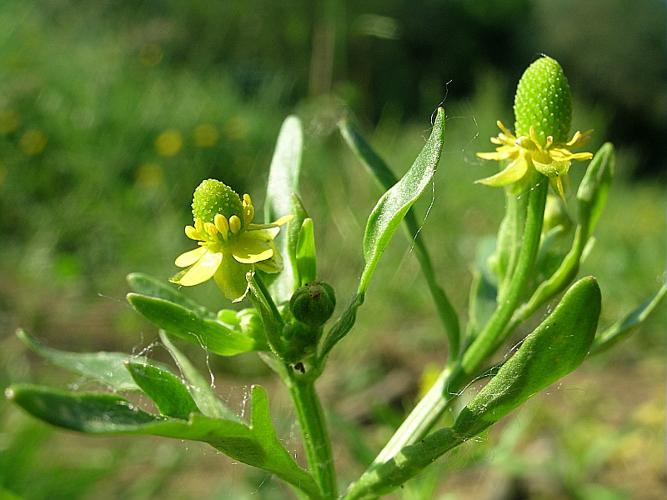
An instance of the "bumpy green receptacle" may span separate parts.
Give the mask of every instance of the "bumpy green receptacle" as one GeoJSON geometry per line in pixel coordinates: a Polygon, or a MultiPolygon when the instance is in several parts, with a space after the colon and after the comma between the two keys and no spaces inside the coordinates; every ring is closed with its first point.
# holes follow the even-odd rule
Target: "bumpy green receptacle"
{"type": "Polygon", "coordinates": [[[547,136],[553,136],[555,142],[566,142],[571,125],[572,107],[570,89],[567,79],[561,67],[557,61],[547,56],[543,56],[528,67],[519,81],[515,97],[514,111],[516,120],[515,127],[517,136],[528,135],[532,126],[541,144],[545,144],[547,136]]]}
{"type": "Polygon", "coordinates": [[[192,212],[195,219],[199,218],[204,222],[212,222],[216,214],[222,214],[228,219],[235,214],[243,223],[243,206],[239,195],[232,189],[220,181],[213,179],[208,179],[201,182],[194,192],[192,206],[192,212]]]}

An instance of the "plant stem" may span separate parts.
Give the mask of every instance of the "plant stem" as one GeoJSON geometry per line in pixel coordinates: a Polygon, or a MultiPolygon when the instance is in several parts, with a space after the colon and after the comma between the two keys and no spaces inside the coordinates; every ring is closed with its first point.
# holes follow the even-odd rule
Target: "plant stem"
{"type": "Polygon", "coordinates": [[[441,373],[436,381],[426,394],[418,403],[386,445],[374,460],[373,464],[386,462],[395,456],[403,447],[422,438],[441,416],[451,399],[447,391],[451,370],[448,365],[441,373]]]}
{"type": "Polygon", "coordinates": [[[286,382],[297,413],[310,470],[321,491],[322,496],[325,500],[337,498],[337,484],[331,446],[323,410],[314,386],[314,381],[310,379],[300,379],[291,374],[286,382]]]}
{"type": "Polygon", "coordinates": [[[523,236],[516,266],[512,273],[512,277],[508,285],[506,294],[479,335],[462,356],[461,367],[469,380],[484,360],[496,350],[506,339],[508,332],[507,325],[525,293],[525,289],[532,275],[539,246],[544,215],[544,210],[548,188],[548,177],[538,174],[537,180],[531,188],[529,195],[528,207],[523,236]]]}
{"type": "Polygon", "coordinates": [[[374,461],[374,464],[385,462],[394,457],[400,449],[423,438],[442,415],[453,396],[472,380],[480,366],[498,347],[506,338],[509,333],[507,326],[521,299],[532,273],[539,246],[548,182],[546,177],[539,175],[529,194],[528,207],[523,236],[517,262],[504,299],[498,306],[483,329],[464,353],[460,362],[456,366],[447,365],[434,385],[419,402],[374,461]]]}

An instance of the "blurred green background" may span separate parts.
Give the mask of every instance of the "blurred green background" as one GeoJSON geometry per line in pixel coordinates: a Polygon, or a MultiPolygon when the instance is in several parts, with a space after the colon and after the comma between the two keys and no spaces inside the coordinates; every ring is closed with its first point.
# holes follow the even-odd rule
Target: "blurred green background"
{"type": "MultiPolygon", "coordinates": [[[[503,208],[502,192],[472,184],[491,168],[473,155],[489,149],[497,118],[510,123],[513,89],[523,69],[542,52],[560,60],[569,78],[576,102],[574,128],[595,128],[593,149],[609,139],[618,147],[617,177],[593,252],[583,271],[598,276],[604,292],[603,325],[609,324],[654,292],[665,277],[667,231],[665,204],[667,113],[666,3],[659,0],[441,0],[272,1],[152,0],[4,0],[0,5],[0,383],[35,381],[71,388],[94,389],[90,382],[65,375],[31,356],[13,335],[19,325],[56,347],[74,350],[145,351],[164,359],[153,328],[135,315],[124,300],[126,273],[141,270],[166,279],[174,272],[173,257],[189,247],[181,229],[189,222],[190,194],[202,178],[216,177],[261,201],[279,123],[291,112],[301,116],[306,131],[302,195],[316,222],[322,277],[336,286],[340,303],[345,303],[362,268],[360,243],[365,221],[380,192],[337,135],[336,121],[350,113],[398,174],[408,168],[424,141],[433,109],[444,99],[448,118],[445,152],[432,194],[416,207],[427,216],[423,232],[453,303],[465,318],[470,269],[479,240],[495,231],[503,208]]],[[[601,499],[661,498],[665,488],[664,446],[665,306],[636,337],[600,358],[596,358],[476,442],[466,446],[394,495],[398,498],[496,499],[547,498],[601,499]]],[[[159,440],[89,438],[53,430],[1,402],[0,407],[0,498],[54,499],[89,498],[286,498],[288,493],[277,481],[195,444],[159,440]]],[[[419,388],[445,359],[446,343],[406,240],[397,236],[379,269],[356,329],[337,350],[320,388],[329,407],[342,478],[348,480],[361,471],[418,397],[419,388]]],[[[189,352],[214,378],[220,396],[243,412],[249,383],[261,383],[271,388],[274,414],[287,446],[300,457],[295,419],[284,393],[256,358],[208,359],[195,349],[189,352]]],[[[225,305],[212,285],[192,290],[192,295],[214,308],[225,305]]],[[[583,168],[573,166],[575,183],[583,168]]]]}

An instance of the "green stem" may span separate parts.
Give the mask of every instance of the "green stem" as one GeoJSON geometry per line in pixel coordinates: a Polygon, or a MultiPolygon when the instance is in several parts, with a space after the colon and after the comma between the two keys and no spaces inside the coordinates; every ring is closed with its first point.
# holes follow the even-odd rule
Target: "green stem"
{"type": "Polygon", "coordinates": [[[437,380],[408,416],[375,459],[372,464],[384,463],[394,457],[404,446],[415,442],[424,436],[440,417],[451,399],[451,395],[446,392],[449,386],[449,378],[451,374],[450,367],[446,367],[441,373],[437,380]]]}
{"type": "Polygon", "coordinates": [[[325,500],[337,498],[337,485],[330,438],[329,437],[323,410],[314,386],[314,381],[310,379],[299,379],[292,373],[286,381],[298,417],[310,470],[321,491],[322,496],[325,500]]]}
{"type": "Polygon", "coordinates": [[[531,278],[539,246],[544,214],[544,210],[548,188],[548,178],[537,173],[537,180],[530,190],[524,232],[517,262],[503,299],[494,312],[484,328],[463,355],[461,366],[468,379],[472,377],[483,361],[495,351],[506,339],[508,332],[506,328],[522,298],[527,285],[531,278]]]}
{"type": "Polygon", "coordinates": [[[417,234],[413,233],[415,253],[434,301],[438,314],[447,334],[449,343],[449,353],[450,359],[456,359],[459,353],[460,347],[460,329],[457,315],[443,288],[438,283],[436,279],[431,259],[422,237],[419,232],[414,214],[411,210],[406,216],[405,220],[409,233],[414,229],[417,234]]]}
{"type": "Polygon", "coordinates": [[[453,367],[448,365],[443,371],[435,384],[419,402],[374,461],[374,463],[381,463],[393,458],[400,449],[423,438],[442,415],[454,395],[473,379],[482,362],[506,339],[508,332],[507,325],[521,299],[532,273],[539,246],[548,182],[546,177],[540,175],[529,193],[528,209],[519,256],[504,300],[497,308],[483,329],[464,353],[461,362],[453,367]]]}

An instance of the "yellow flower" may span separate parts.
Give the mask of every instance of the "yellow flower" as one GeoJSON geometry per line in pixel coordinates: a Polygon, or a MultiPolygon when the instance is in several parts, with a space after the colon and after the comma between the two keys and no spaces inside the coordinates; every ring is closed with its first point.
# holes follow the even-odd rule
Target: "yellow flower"
{"type": "Polygon", "coordinates": [[[185,269],[170,279],[171,282],[185,286],[194,286],[213,278],[225,297],[236,302],[243,299],[247,290],[246,273],[256,268],[268,273],[278,273],[282,268],[282,260],[274,241],[281,228],[292,216],[287,216],[269,224],[253,224],[254,208],[251,197],[244,193],[242,203],[235,192],[221,182],[209,179],[201,184],[196,190],[193,204],[194,226],[185,226],[185,233],[187,237],[198,242],[199,247],[180,255],[175,261],[176,265],[185,269]],[[198,204],[198,193],[203,198],[209,197],[198,204]],[[209,199],[216,194],[218,199],[209,199]]]}
{"type": "Polygon", "coordinates": [[[548,177],[555,190],[564,197],[563,177],[568,173],[572,160],[588,160],[592,158],[592,153],[588,152],[573,153],[569,148],[576,148],[585,144],[590,137],[591,131],[582,133],[577,131],[567,143],[555,143],[553,136],[547,136],[545,144],[541,144],[533,126],[529,130],[529,135],[516,137],[499,120],[497,124],[501,131],[497,137],[491,138],[491,142],[497,145],[495,152],[483,153],[477,153],[478,157],[488,160],[508,161],[507,166],[497,174],[475,182],[495,187],[503,186],[529,179],[534,170],[548,177]]]}

